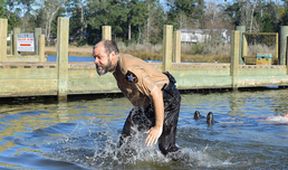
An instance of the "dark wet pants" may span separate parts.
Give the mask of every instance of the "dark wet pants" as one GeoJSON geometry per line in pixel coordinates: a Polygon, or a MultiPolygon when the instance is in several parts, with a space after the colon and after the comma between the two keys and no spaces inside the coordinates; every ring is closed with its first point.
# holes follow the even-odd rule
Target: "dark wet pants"
{"type": "MultiPolygon", "coordinates": [[[[178,148],[175,143],[176,143],[176,131],[180,108],[181,98],[180,94],[175,85],[176,82],[173,76],[170,73],[166,72],[164,73],[169,79],[169,84],[164,86],[162,90],[163,91],[164,109],[164,121],[163,130],[162,134],[158,140],[159,146],[160,151],[165,155],[170,152],[174,152],[178,150],[178,148]]],[[[125,122],[120,139],[120,145],[125,142],[123,141],[132,135],[133,135],[133,131],[131,127],[135,126],[140,131],[145,131],[149,129],[155,125],[155,115],[154,108],[151,102],[148,107],[144,108],[138,108],[136,107],[131,110],[125,122]]]]}

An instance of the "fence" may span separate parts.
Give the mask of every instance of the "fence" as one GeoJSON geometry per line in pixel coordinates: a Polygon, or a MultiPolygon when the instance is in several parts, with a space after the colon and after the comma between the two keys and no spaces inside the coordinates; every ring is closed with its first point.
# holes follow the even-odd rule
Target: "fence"
{"type": "MultiPolygon", "coordinates": [[[[83,94],[112,93],[116,93],[120,92],[116,85],[114,78],[111,74],[100,77],[96,74],[94,63],[68,63],[68,59],[69,19],[60,17],[58,18],[57,39],[57,63],[39,62],[8,62],[6,49],[8,44],[1,42],[0,57],[0,97],[38,96],[57,95],[59,101],[67,101],[68,95],[83,94]]],[[[231,88],[235,89],[245,87],[255,87],[271,85],[284,86],[288,86],[287,64],[282,64],[285,57],[287,57],[285,52],[282,52],[284,47],[286,51],[287,45],[282,43],[286,38],[286,44],[288,33],[281,33],[280,42],[281,42],[280,49],[280,65],[247,65],[241,64],[243,46],[241,41],[242,31],[232,31],[231,52],[231,63],[181,63],[181,48],[180,35],[178,31],[173,31],[173,26],[165,24],[163,38],[163,56],[162,63],[150,63],[160,70],[171,72],[175,77],[177,81],[177,87],[181,90],[185,90],[210,88],[231,88]]],[[[6,43],[7,35],[7,19],[0,19],[0,40],[6,43]]],[[[105,26],[102,31],[109,30],[101,38],[106,39],[111,38],[111,27],[105,26]]],[[[286,29],[287,27],[281,28],[286,29]]]]}

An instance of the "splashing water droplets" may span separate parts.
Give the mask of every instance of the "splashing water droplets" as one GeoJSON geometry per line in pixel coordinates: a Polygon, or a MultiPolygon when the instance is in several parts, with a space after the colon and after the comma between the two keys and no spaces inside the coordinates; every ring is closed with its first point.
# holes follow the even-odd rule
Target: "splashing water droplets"
{"type": "Polygon", "coordinates": [[[82,122],[81,124],[77,124],[70,134],[65,136],[63,139],[53,144],[55,151],[50,157],[56,158],[63,161],[72,162],[87,168],[114,169],[114,168],[121,169],[125,169],[129,166],[132,166],[132,169],[139,165],[139,163],[146,167],[160,166],[174,166],[180,164],[188,169],[192,167],[221,167],[229,165],[229,161],[218,160],[217,156],[210,155],[211,148],[207,146],[201,149],[197,148],[183,148],[178,152],[169,154],[166,156],[162,154],[158,148],[158,145],[148,146],[145,145],[145,141],[147,134],[142,131],[138,131],[138,127],[132,127],[133,134],[131,137],[125,138],[124,143],[119,147],[119,132],[112,128],[107,123],[97,120],[89,121],[87,122],[82,122]]]}

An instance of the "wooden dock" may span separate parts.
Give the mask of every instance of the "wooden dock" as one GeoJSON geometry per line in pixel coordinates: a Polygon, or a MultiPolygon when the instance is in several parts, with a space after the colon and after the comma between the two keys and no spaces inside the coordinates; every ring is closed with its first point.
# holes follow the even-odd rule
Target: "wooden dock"
{"type": "MultiPolygon", "coordinates": [[[[68,95],[83,94],[116,93],[120,93],[112,74],[108,74],[104,76],[99,77],[96,72],[94,63],[68,63],[68,36],[69,20],[65,18],[58,18],[58,43],[57,50],[58,58],[56,63],[40,62],[10,62],[6,60],[7,56],[2,52],[0,58],[0,98],[9,97],[34,96],[58,96],[59,101],[66,101],[68,95]]],[[[176,44],[174,35],[179,35],[179,33],[173,33],[173,27],[169,26],[164,26],[164,49],[163,62],[159,63],[150,63],[160,70],[171,72],[175,77],[177,81],[177,87],[182,90],[203,89],[228,88],[235,89],[243,87],[260,87],[273,85],[280,86],[288,86],[287,64],[277,65],[246,65],[240,64],[240,54],[241,48],[240,39],[241,31],[233,31],[231,51],[231,63],[224,64],[218,63],[181,63],[179,57],[179,52],[172,51],[173,47],[179,48],[179,39],[176,44]]],[[[0,29],[0,36],[4,32],[2,27],[0,29]]],[[[286,59],[287,56],[280,53],[286,59]]],[[[1,40],[5,40],[2,35],[1,40]]],[[[280,61],[284,60],[280,58],[280,61]]]]}

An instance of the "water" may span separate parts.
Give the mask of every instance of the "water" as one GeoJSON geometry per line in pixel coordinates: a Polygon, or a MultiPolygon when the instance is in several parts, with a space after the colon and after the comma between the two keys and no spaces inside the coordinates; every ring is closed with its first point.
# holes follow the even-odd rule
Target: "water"
{"type": "Polygon", "coordinates": [[[183,94],[181,110],[177,135],[177,143],[182,149],[182,155],[181,160],[175,161],[168,157],[164,157],[159,151],[157,147],[144,147],[145,134],[138,133],[136,140],[132,142],[131,149],[123,147],[117,149],[117,142],[125,119],[131,107],[130,103],[124,98],[108,98],[93,100],[84,100],[71,102],[64,104],[38,104],[0,105],[0,169],[128,169],[135,170],[199,169],[288,169],[288,122],[284,120],[272,119],[288,111],[288,89],[277,90],[199,94],[183,94]],[[197,121],[193,120],[193,112],[198,109],[205,116],[207,112],[212,111],[217,122],[212,126],[208,126],[204,119],[197,121]]]}
{"type": "MultiPolygon", "coordinates": [[[[91,56],[81,56],[83,57],[77,56],[68,56],[68,62],[94,62],[94,58],[91,56]]],[[[50,55],[48,55],[47,60],[47,62],[56,62],[56,56],[50,55]]],[[[159,63],[162,61],[156,60],[145,60],[146,62],[153,63],[159,63]]]]}
{"type": "MultiPolygon", "coordinates": [[[[69,56],[68,58],[68,62],[93,62],[94,60],[95,59],[91,56],[85,56],[81,57],[77,56],[69,56]]],[[[47,62],[56,62],[56,56],[50,55],[48,55],[47,60],[47,62]]]]}

